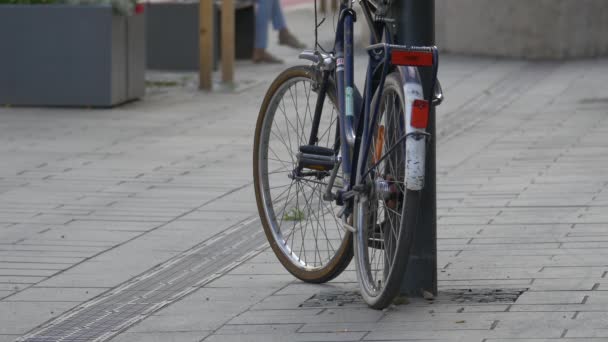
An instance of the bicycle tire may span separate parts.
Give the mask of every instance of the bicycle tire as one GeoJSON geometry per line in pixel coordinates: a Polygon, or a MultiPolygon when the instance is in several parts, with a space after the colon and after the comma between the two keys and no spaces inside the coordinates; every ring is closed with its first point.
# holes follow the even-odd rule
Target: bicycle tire
{"type": "MultiPolygon", "coordinates": [[[[372,142],[367,160],[363,161],[363,149],[359,154],[359,170],[362,165],[368,166],[364,170],[372,170],[367,176],[367,184],[371,184],[369,193],[357,197],[354,209],[355,227],[357,232],[354,241],[354,254],[356,262],[357,277],[363,299],[373,309],[384,309],[390,304],[398,293],[407,267],[409,252],[413,237],[413,228],[416,224],[421,192],[409,190],[405,187],[405,144],[401,143],[390,151],[396,142],[404,133],[405,119],[403,86],[398,72],[393,72],[387,76],[382,94],[376,93],[372,101],[372,109],[377,101],[381,101],[378,119],[373,131],[372,142]],[[384,152],[391,153],[385,156],[384,152]]],[[[364,174],[357,171],[358,183],[364,174]]]]}
{"type": "MultiPolygon", "coordinates": [[[[256,200],[264,231],[274,253],[285,268],[293,275],[303,281],[313,283],[323,283],[336,277],[347,267],[353,257],[352,244],[352,234],[343,228],[341,220],[335,217],[340,208],[322,199],[322,184],[325,178],[318,180],[298,178],[294,195],[280,186],[287,181],[291,190],[296,179],[289,179],[289,174],[296,166],[295,154],[298,146],[308,143],[308,136],[305,132],[312,119],[316,101],[316,92],[312,89],[317,79],[314,68],[306,66],[295,66],[284,71],[274,80],[266,94],[261,107],[256,125],[253,156],[253,174],[256,200]],[[304,104],[297,99],[302,91],[306,95],[305,115],[301,119],[298,110],[304,104]],[[290,133],[291,128],[296,128],[298,132],[297,136],[290,133]],[[315,249],[310,255],[305,249],[309,246],[315,249]],[[284,148],[284,155],[274,149],[279,147],[284,148]],[[284,124],[286,134],[280,133],[284,124]],[[294,111],[287,110],[292,104],[294,111]],[[279,123],[282,118],[286,122],[279,123]]],[[[337,124],[336,93],[334,83],[330,81],[322,115],[318,146],[327,147],[335,137],[331,132],[337,124]],[[328,116],[329,107],[332,109],[328,116]]]]}

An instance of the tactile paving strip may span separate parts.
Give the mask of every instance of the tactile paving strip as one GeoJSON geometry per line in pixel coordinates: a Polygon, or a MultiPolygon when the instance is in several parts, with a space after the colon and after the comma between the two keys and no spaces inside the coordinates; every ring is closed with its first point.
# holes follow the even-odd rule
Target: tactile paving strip
{"type": "Polygon", "coordinates": [[[241,223],[152,269],[103,295],[83,304],[22,337],[16,341],[38,342],[61,341],[105,341],[162,308],[180,299],[261,252],[267,245],[258,217],[241,223]]]}

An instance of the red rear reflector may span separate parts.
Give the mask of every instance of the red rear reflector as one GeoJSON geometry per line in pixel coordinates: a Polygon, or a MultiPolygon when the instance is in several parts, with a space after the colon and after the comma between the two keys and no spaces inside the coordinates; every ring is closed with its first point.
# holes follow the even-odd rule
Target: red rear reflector
{"type": "Polygon", "coordinates": [[[424,100],[418,100],[413,101],[412,107],[411,126],[415,128],[423,129],[427,127],[428,123],[429,105],[428,101],[424,100]]]}
{"type": "Polygon", "coordinates": [[[395,50],[391,50],[391,64],[395,65],[416,66],[433,66],[433,57],[432,53],[427,52],[411,51],[395,50]]]}

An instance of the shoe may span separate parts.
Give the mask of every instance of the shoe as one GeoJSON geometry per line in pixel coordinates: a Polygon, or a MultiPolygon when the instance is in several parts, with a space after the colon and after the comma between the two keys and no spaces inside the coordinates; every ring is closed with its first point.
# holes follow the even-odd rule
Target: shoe
{"type": "Polygon", "coordinates": [[[305,49],[306,45],[301,42],[293,35],[286,29],[282,29],[284,30],[279,31],[279,45],[285,45],[291,47],[295,49],[305,49]]]}
{"type": "Polygon", "coordinates": [[[284,61],[274,56],[269,53],[264,49],[254,49],[253,53],[252,60],[255,63],[278,64],[284,63],[282,62],[284,61]]]}

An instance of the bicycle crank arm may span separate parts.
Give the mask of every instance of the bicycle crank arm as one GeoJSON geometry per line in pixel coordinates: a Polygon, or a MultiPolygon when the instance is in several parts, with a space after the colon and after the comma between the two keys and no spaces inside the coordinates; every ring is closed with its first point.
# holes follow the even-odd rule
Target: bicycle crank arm
{"type": "Polygon", "coordinates": [[[338,158],[330,175],[330,178],[327,185],[323,198],[326,201],[331,201],[335,200],[336,196],[332,191],[335,181],[336,178],[341,165],[341,158],[338,158]]]}

